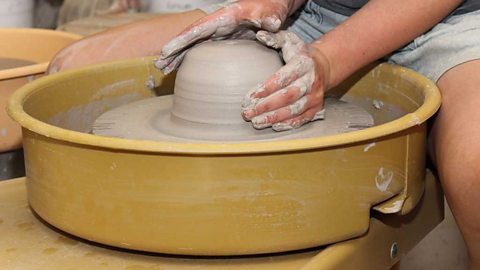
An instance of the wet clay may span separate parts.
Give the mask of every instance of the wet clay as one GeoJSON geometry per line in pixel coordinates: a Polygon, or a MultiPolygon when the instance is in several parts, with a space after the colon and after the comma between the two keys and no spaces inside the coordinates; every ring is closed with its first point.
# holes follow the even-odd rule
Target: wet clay
{"type": "Polygon", "coordinates": [[[245,122],[240,113],[241,105],[246,92],[251,89],[257,84],[264,81],[282,67],[283,63],[277,52],[266,47],[254,41],[244,40],[208,42],[201,44],[188,52],[177,74],[174,92],[172,112],[172,116],[191,122],[213,124],[241,124],[245,122]]]}
{"type": "Polygon", "coordinates": [[[26,60],[11,58],[0,58],[0,70],[4,70],[8,69],[17,68],[34,64],[36,63],[31,61],[26,60]]]}
{"type": "Polygon", "coordinates": [[[98,135],[136,139],[178,141],[249,141],[312,137],[336,134],[373,126],[373,117],[360,107],[334,99],[327,99],[325,105],[325,119],[314,122],[296,130],[283,132],[276,132],[271,129],[257,130],[253,128],[251,123],[244,120],[241,116],[241,105],[246,93],[256,85],[264,81],[284,65],[278,53],[254,41],[242,40],[205,42],[191,49],[187,54],[177,74],[174,95],[153,98],[136,102],[118,107],[102,115],[95,121],[92,132],[98,135]]]}

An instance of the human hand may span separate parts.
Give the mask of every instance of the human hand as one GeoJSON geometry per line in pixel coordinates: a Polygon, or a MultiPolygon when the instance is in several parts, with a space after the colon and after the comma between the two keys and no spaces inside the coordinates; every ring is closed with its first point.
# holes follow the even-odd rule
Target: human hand
{"type": "Polygon", "coordinates": [[[56,72],[68,69],[76,68],[81,66],[117,60],[128,59],[139,57],[158,55],[163,45],[169,41],[189,25],[206,15],[200,9],[187,12],[156,16],[152,19],[144,20],[109,29],[105,31],[84,38],[68,46],[60,51],[51,62],[48,72],[56,72]],[[162,29],[162,35],[152,34],[158,32],[158,29],[162,29]]]}
{"type": "Polygon", "coordinates": [[[308,122],[324,118],[323,103],[324,93],[329,87],[330,64],[326,56],[312,45],[306,45],[294,32],[284,31],[277,33],[271,33],[264,31],[259,31],[256,36],[259,41],[270,47],[281,49],[286,65],[264,82],[253,89],[246,94],[242,108],[243,119],[250,120],[255,128],[260,129],[271,127],[277,131],[282,131],[297,128],[308,122]]]}
{"type": "Polygon", "coordinates": [[[156,61],[156,66],[162,70],[166,75],[177,68],[183,59],[188,48],[196,42],[208,39],[255,39],[255,29],[263,29],[272,32],[277,32],[293,8],[296,0],[267,0],[263,1],[255,0],[240,0],[238,1],[228,1],[225,7],[201,19],[188,27],[175,38],[163,47],[160,58],[156,61]]]}
{"type": "Polygon", "coordinates": [[[94,35],[75,42],[64,48],[58,53],[54,57],[51,61],[47,71],[48,74],[50,74],[65,70],[96,63],[109,61],[122,58],[125,51],[129,52],[128,49],[128,44],[125,44],[125,39],[117,41],[119,38],[113,33],[107,33],[94,35]]]}

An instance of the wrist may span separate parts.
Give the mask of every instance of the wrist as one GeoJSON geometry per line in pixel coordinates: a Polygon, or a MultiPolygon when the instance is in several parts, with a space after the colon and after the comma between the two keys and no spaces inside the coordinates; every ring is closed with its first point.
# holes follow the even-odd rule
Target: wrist
{"type": "Polygon", "coordinates": [[[320,76],[325,92],[337,85],[336,79],[334,75],[334,69],[332,66],[332,60],[319,48],[313,44],[309,48],[309,53],[313,60],[314,60],[317,76],[320,76]]]}
{"type": "Polygon", "coordinates": [[[328,79],[328,89],[332,88],[338,85],[355,71],[355,67],[352,62],[345,59],[345,54],[337,43],[333,42],[334,43],[330,42],[320,39],[312,43],[312,48],[314,48],[316,52],[315,57],[316,61],[322,61],[329,64],[328,65],[329,74],[328,79]]]}

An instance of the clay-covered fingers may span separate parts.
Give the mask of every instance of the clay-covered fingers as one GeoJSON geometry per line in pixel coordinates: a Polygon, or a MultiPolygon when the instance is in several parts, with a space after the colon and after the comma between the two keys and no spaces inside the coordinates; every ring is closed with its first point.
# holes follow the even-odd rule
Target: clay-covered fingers
{"type": "Polygon", "coordinates": [[[180,63],[181,61],[176,61],[177,56],[198,42],[210,39],[255,39],[255,33],[258,29],[262,29],[274,32],[278,31],[287,17],[294,2],[293,0],[266,0],[262,1],[254,0],[242,0],[237,1],[229,0],[222,6],[224,7],[209,15],[204,17],[183,31],[176,37],[163,47],[160,57],[156,62],[156,67],[160,68],[165,74],[173,69],[171,68],[166,69],[167,66],[173,67],[172,63],[180,63]]]}
{"type": "MultiPolygon", "coordinates": [[[[303,55],[299,55],[294,58],[268,79],[262,84],[261,83],[246,93],[242,106],[244,111],[251,110],[257,104],[259,99],[265,98],[280,90],[290,87],[296,87],[300,89],[301,93],[300,97],[308,92],[313,84],[315,77],[314,71],[315,65],[313,61],[310,57],[303,55]]],[[[285,100],[285,105],[287,105],[287,100],[285,100]]]]}
{"type": "Polygon", "coordinates": [[[287,63],[290,59],[294,57],[303,51],[305,51],[307,47],[304,41],[299,38],[296,34],[290,31],[282,31],[275,33],[264,31],[258,31],[256,35],[257,40],[267,46],[277,49],[282,49],[283,57],[287,63]]]}
{"type": "Polygon", "coordinates": [[[274,48],[281,49],[286,65],[265,81],[247,93],[242,104],[242,115],[246,120],[250,120],[255,128],[260,129],[272,126],[274,130],[281,131],[299,127],[308,122],[320,119],[322,115],[323,99],[327,84],[325,80],[328,76],[329,67],[318,56],[321,52],[316,51],[304,42],[294,33],[287,31],[283,31],[276,33],[270,33],[263,31],[259,31],[256,36],[259,41],[266,45],[274,48]]]}
{"type": "Polygon", "coordinates": [[[263,31],[259,31],[256,38],[266,45],[274,48],[281,49],[283,58],[286,63],[286,65],[268,79],[264,83],[249,91],[244,100],[243,107],[245,108],[254,103],[257,99],[266,97],[283,88],[287,87],[295,81],[299,81],[303,82],[302,88],[305,88],[305,92],[309,90],[313,82],[314,78],[315,63],[308,53],[308,47],[295,33],[288,31],[281,31],[278,33],[271,33],[263,31]]]}
{"type": "Polygon", "coordinates": [[[293,103],[301,98],[308,93],[309,86],[312,85],[313,82],[310,75],[307,74],[300,78],[294,81],[290,84],[280,90],[274,89],[276,91],[269,91],[263,90],[260,97],[251,99],[245,99],[244,102],[242,109],[242,114],[245,120],[249,120],[256,116],[264,113],[270,111],[286,106],[293,103]],[[245,100],[249,101],[245,104],[245,100]]]}
{"type": "MultiPolygon", "coordinates": [[[[312,110],[317,111],[321,110],[323,105],[323,96],[318,98],[318,94],[309,94],[311,95],[306,95],[292,103],[288,105],[281,108],[264,113],[251,119],[253,126],[257,129],[261,129],[277,125],[281,123],[285,123],[292,119],[297,119],[298,116],[303,115],[306,111],[311,112],[312,110]]],[[[309,120],[313,119],[314,113],[309,120]]],[[[285,130],[286,128],[280,129],[285,130]]]]}
{"type": "Polygon", "coordinates": [[[224,35],[230,35],[234,33],[238,24],[236,7],[227,7],[216,12],[201,19],[187,28],[163,47],[161,53],[160,58],[156,61],[155,65],[165,73],[172,71],[173,69],[166,69],[167,66],[172,67],[172,63],[181,63],[181,59],[175,59],[187,50],[192,45],[202,40],[205,40],[224,35]]]}
{"type": "Polygon", "coordinates": [[[161,54],[162,57],[168,57],[181,51],[187,47],[200,40],[208,39],[212,37],[228,35],[233,33],[238,25],[238,12],[234,5],[224,8],[212,14],[204,17],[188,27],[163,47],[161,54]]]}
{"type": "Polygon", "coordinates": [[[323,108],[323,104],[322,104],[315,107],[309,109],[304,112],[298,116],[289,119],[281,122],[276,123],[272,125],[272,129],[276,131],[285,131],[293,129],[299,128],[305,124],[315,120],[324,119],[325,115],[325,109],[323,108]]]}
{"type": "Polygon", "coordinates": [[[298,87],[293,87],[293,86],[278,91],[270,96],[268,99],[258,99],[250,108],[243,111],[242,115],[245,120],[251,120],[254,116],[258,115],[284,107],[286,103],[290,104],[294,102],[303,96],[301,89],[298,87]]]}
{"type": "Polygon", "coordinates": [[[178,68],[182,62],[187,52],[186,50],[173,57],[163,60],[160,65],[161,58],[154,61],[156,62],[154,63],[157,68],[161,69],[164,74],[166,75],[170,73],[178,68]]]}

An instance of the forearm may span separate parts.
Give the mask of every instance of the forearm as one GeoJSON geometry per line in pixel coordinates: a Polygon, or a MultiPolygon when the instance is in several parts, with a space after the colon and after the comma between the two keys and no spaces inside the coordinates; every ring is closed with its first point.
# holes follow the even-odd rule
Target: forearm
{"type": "Polygon", "coordinates": [[[55,72],[87,65],[111,61],[147,56],[159,55],[164,45],[187,26],[205,15],[202,11],[197,10],[189,12],[167,15],[162,15],[149,20],[141,21],[110,29],[85,38],[65,48],[57,54],[51,62],[48,72],[55,72]]]}
{"type": "Polygon", "coordinates": [[[335,86],[360,68],[390,53],[406,44],[432,27],[448,15],[463,1],[459,0],[425,0],[421,1],[415,0],[372,0],[361,9],[344,22],[315,42],[312,46],[327,57],[330,65],[330,71],[329,88],[335,86]]]}
{"type": "MultiPolygon", "coordinates": [[[[158,55],[162,47],[166,43],[188,26],[206,14],[199,10],[195,10],[189,12],[163,15],[150,19],[133,23],[111,29],[86,38],[94,42],[99,42],[103,44],[109,44],[109,48],[105,50],[105,58],[116,58],[118,57],[127,58],[138,57],[150,55],[158,55]]],[[[113,59],[104,59],[108,61],[113,59]]]]}

